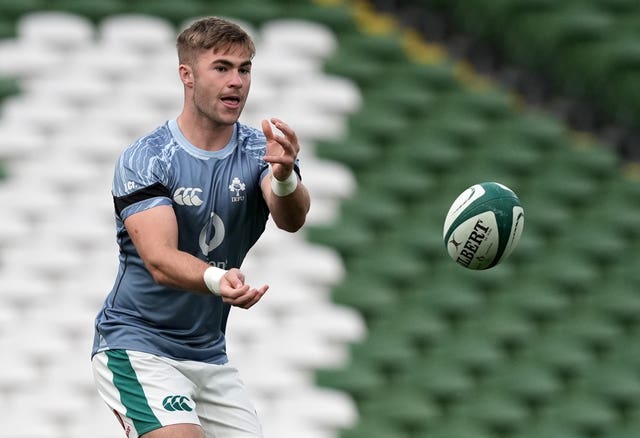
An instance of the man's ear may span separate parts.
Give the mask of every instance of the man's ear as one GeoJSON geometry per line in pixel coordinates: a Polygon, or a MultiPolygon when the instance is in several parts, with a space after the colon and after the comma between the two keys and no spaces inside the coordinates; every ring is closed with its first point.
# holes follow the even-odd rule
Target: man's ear
{"type": "Polygon", "coordinates": [[[179,75],[181,80],[186,87],[192,87],[193,85],[194,77],[193,70],[190,65],[184,64],[180,64],[179,67],[179,75]]]}

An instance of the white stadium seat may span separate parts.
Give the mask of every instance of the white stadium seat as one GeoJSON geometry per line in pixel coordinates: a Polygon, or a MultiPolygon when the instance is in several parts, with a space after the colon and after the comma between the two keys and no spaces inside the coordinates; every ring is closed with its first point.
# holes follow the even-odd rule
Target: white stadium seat
{"type": "Polygon", "coordinates": [[[42,45],[50,49],[65,51],[69,51],[88,46],[92,44],[94,38],[95,30],[90,20],[84,17],[68,13],[60,12],[52,12],[42,11],[28,14],[21,19],[18,23],[17,32],[19,39],[23,41],[42,45]]]}

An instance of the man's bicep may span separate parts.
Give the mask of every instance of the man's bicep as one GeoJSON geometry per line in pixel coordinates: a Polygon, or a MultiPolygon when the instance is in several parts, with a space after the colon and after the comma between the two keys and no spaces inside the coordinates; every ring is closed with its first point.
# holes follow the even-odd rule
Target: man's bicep
{"type": "Polygon", "coordinates": [[[160,252],[169,249],[176,249],[178,244],[178,230],[176,217],[173,208],[168,205],[161,205],[142,211],[138,212],[127,217],[124,222],[127,232],[131,238],[139,254],[145,262],[160,255],[160,252]]]}

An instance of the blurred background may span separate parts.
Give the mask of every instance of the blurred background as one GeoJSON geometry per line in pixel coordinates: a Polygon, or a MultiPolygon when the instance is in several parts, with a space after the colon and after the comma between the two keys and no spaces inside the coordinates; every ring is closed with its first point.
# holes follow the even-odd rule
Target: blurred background
{"type": "Polygon", "coordinates": [[[640,6],[636,0],[408,0],[404,1],[276,0],[208,1],[204,0],[0,0],[0,421],[4,438],[118,437],[124,434],[94,390],[89,360],[94,317],[112,284],[117,257],[110,185],[115,158],[126,145],[178,113],[182,105],[174,43],[176,33],[197,16],[217,15],[235,19],[254,36],[258,50],[254,63],[252,91],[242,121],[255,126],[264,117],[277,116],[292,124],[301,139],[303,177],[314,199],[307,226],[294,236],[269,227],[242,267],[251,281],[271,284],[269,295],[251,311],[233,310],[228,325],[229,353],[253,394],[267,437],[353,438],[636,438],[640,429],[640,202],[638,130],[640,123],[640,6]],[[485,180],[505,183],[520,196],[526,215],[524,235],[510,259],[489,271],[473,272],[454,264],[441,241],[444,217],[453,199],[468,186],[485,180]]]}

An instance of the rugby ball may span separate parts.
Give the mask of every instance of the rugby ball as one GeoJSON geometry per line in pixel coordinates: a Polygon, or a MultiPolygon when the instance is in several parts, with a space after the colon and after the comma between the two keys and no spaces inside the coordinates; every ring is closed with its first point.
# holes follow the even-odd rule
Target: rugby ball
{"type": "Polygon", "coordinates": [[[481,270],[492,268],[507,258],[518,244],[524,227],[524,211],[518,196],[510,189],[504,185],[496,182],[484,182],[470,187],[461,193],[453,202],[446,216],[443,232],[443,239],[449,256],[459,264],[468,269],[481,270]]]}

